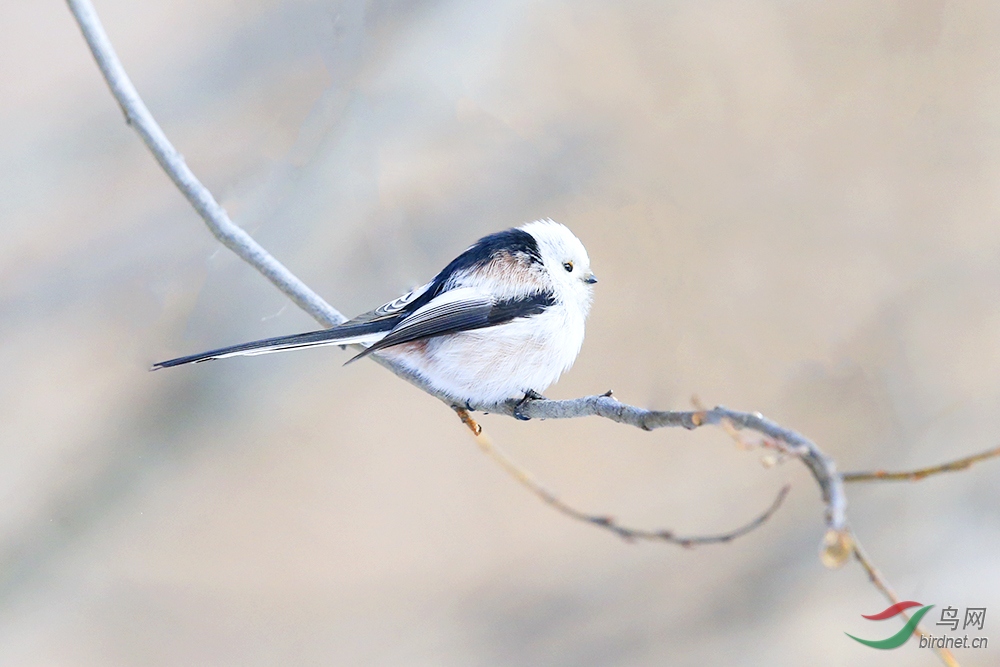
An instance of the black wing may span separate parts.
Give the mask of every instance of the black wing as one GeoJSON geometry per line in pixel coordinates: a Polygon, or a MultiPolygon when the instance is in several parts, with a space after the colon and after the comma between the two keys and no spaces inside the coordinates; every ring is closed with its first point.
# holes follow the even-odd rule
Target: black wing
{"type": "Polygon", "coordinates": [[[401,321],[387,335],[347,362],[350,363],[381,349],[404,343],[427,339],[447,334],[499,325],[517,318],[541,314],[548,307],[555,303],[552,292],[539,292],[524,297],[497,301],[473,288],[460,288],[447,291],[401,321]]]}
{"type": "Polygon", "coordinates": [[[429,283],[375,309],[334,328],[255,341],[178,358],[154,364],[152,370],[234,356],[245,356],[324,345],[349,344],[360,342],[357,338],[389,331],[390,333],[347,363],[385,347],[460,331],[493,326],[521,317],[539,314],[555,300],[550,292],[539,292],[523,298],[495,302],[487,297],[464,294],[468,288],[454,288],[456,276],[486,265],[502,257],[513,258],[525,267],[541,271],[541,260],[537,243],[531,235],[519,229],[511,229],[483,237],[451,262],[429,283]]]}

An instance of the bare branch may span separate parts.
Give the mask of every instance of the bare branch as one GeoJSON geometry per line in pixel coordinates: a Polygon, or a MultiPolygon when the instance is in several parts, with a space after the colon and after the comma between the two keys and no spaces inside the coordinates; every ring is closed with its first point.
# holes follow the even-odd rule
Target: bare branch
{"type": "Polygon", "coordinates": [[[744,535],[763,525],[780,508],[790,489],[789,485],[784,486],[770,506],[762,513],[746,524],[726,533],[703,536],[679,536],[668,530],[659,529],[653,530],[624,526],[610,516],[588,514],[566,503],[536,480],[529,472],[520,466],[495,445],[490,437],[465,409],[456,407],[455,410],[464,424],[469,428],[481,450],[489,456],[517,481],[544,502],[568,517],[606,529],[627,541],[643,540],[668,542],[689,548],[701,544],[726,543],[744,535]]]}
{"type": "Polygon", "coordinates": [[[976,463],[1000,456],[1000,446],[983,452],[934,466],[910,471],[890,472],[879,470],[868,472],[857,472],[843,473],[841,476],[844,482],[885,481],[919,481],[929,476],[946,472],[960,471],[967,469],[976,463]]]}
{"type": "MultiPolygon", "coordinates": [[[[646,430],[668,427],[681,427],[691,430],[702,426],[727,424],[732,428],[753,430],[770,439],[785,454],[799,459],[807,466],[820,487],[826,507],[826,523],[829,528],[839,533],[846,532],[846,500],[841,479],[833,460],[827,456],[812,442],[796,432],[781,426],[757,413],[741,412],[718,406],[710,410],[684,411],[665,411],[649,410],[622,403],[612,396],[605,394],[567,400],[534,400],[521,406],[520,412],[531,418],[555,419],[597,416],[646,430]]],[[[497,407],[505,414],[512,414],[516,402],[510,401],[497,407]]]]}

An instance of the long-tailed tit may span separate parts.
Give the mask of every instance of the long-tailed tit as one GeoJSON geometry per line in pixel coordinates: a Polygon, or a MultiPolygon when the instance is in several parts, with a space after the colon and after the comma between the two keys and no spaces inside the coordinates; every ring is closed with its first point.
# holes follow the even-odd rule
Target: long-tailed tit
{"type": "Polygon", "coordinates": [[[459,405],[491,405],[513,398],[534,399],[574,363],[581,347],[595,279],[585,247],[568,228],[549,219],[485,236],[453,260],[428,283],[372,311],[328,329],[250,342],[157,363],[153,370],[233,356],[247,356],[325,345],[362,344],[367,348],[347,363],[376,352],[402,364],[459,405]]]}

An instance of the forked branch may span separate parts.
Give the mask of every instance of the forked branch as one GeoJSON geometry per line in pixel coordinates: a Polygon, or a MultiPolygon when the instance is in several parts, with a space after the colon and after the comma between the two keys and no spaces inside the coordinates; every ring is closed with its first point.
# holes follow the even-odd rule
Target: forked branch
{"type": "Polygon", "coordinates": [[[544,502],[570,518],[597,526],[613,533],[627,541],[645,540],[666,542],[689,548],[697,545],[729,542],[750,532],[761,526],[777,512],[790,490],[790,485],[784,485],[768,508],[748,523],[728,532],[712,535],[702,535],[680,536],[669,530],[633,528],[619,523],[614,517],[586,513],[566,503],[556,494],[539,483],[530,472],[521,467],[493,443],[492,439],[472,417],[466,409],[456,407],[455,410],[464,424],[468,427],[481,450],[517,481],[544,502]]]}

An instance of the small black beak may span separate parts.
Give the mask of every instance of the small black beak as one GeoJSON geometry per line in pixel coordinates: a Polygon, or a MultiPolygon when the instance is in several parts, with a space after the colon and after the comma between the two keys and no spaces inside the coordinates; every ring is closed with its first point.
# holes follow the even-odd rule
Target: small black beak
{"type": "Polygon", "coordinates": [[[598,281],[596,277],[593,273],[589,273],[586,277],[583,278],[584,282],[591,284],[597,283],[598,281]]]}

